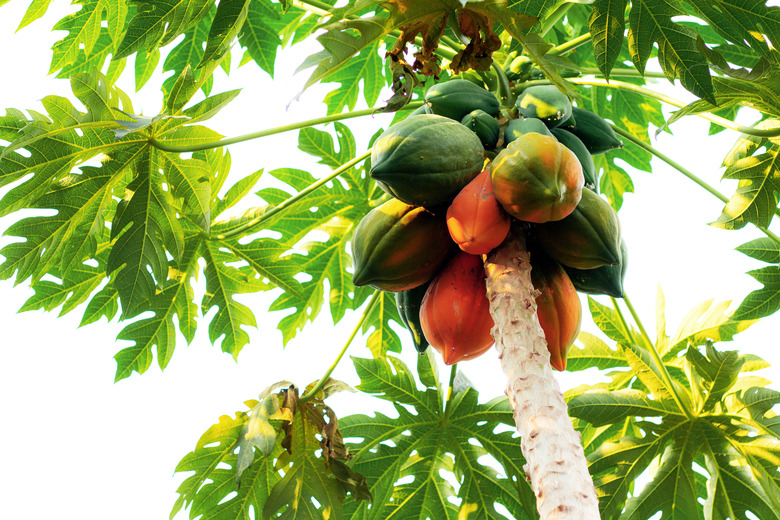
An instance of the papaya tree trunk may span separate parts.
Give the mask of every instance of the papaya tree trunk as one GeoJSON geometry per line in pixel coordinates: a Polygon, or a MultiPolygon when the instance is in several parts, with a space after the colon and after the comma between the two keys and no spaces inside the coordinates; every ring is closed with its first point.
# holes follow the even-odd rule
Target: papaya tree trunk
{"type": "Polygon", "coordinates": [[[485,263],[487,278],[487,294],[494,323],[493,334],[503,369],[508,379],[506,393],[513,409],[517,430],[521,437],[521,448],[527,462],[524,468],[537,499],[537,507],[541,520],[564,519],[593,520],[600,519],[595,489],[587,467],[579,433],[574,430],[559,386],[553,375],[545,339],[536,314],[535,291],[531,282],[530,256],[521,233],[517,230],[498,248],[489,255],[485,263]]]}

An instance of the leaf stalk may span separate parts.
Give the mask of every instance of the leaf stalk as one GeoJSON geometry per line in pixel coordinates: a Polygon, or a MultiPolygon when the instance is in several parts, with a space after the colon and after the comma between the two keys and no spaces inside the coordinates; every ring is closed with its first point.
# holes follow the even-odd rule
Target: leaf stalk
{"type": "Polygon", "coordinates": [[[209,239],[213,240],[225,240],[242,234],[254,227],[285,210],[299,200],[305,197],[325,184],[331,181],[343,173],[370,156],[372,150],[367,151],[336,169],[332,173],[309,186],[290,198],[285,200],[270,210],[233,229],[227,231],[209,239]]]}
{"type": "Polygon", "coordinates": [[[650,338],[638,314],[632,304],[630,298],[624,293],[623,300],[637,325],[643,338],[648,346],[648,350],[657,366],[664,383],[669,391],[678,407],[686,416],[690,420],[696,419],[689,407],[685,406],[658,351],[654,343],[650,338]]]}
{"type": "MultiPolygon", "coordinates": [[[[724,195],[687,169],[652,146],[638,138],[629,132],[611,123],[611,125],[614,131],[629,141],[645,150],[665,162],[724,203],[728,203],[729,199],[724,195]]],[[[780,246],[780,238],[764,226],[760,226],[754,223],[756,227],[780,246]]],[[[780,209],[774,208],[774,214],[780,217],[780,209]]]]}
{"type": "MultiPolygon", "coordinates": [[[[371,108],[367,109],[336,114],[294,123],[260,131],[241,135],[231,138],[190,146],[179,146],[167,144],[154,138],[150,138],[148,142],[152,146],[162,151],[173,153],[183,153],[207,150],[247,141],[259,138],[322,124],[375,114],[377,110],[376,108],[371,108]]],[[[417,108],[422,105],[422,101],[416,101],[408,104],[399,110],[409,110],[417,108]]]]}
{"type": "Polygon", "coordinates": [[[311,400],[322,388],[326,383],[358,333],[362,327],[365,321],[372,311],[382,293],[380,290],[375,290],[366,308],[351,334],[332,364],[330,366],[322,377],[318,381],[313,388],[297,401],[301,403],[311,400]]]}
{"type": "Polygon", "coordinates": [[[574,50],[579,47],[591,41],[591,32],[586,33],[555,47],[550,49],[547,54],[562,54],[566,52],[574,50]]]}

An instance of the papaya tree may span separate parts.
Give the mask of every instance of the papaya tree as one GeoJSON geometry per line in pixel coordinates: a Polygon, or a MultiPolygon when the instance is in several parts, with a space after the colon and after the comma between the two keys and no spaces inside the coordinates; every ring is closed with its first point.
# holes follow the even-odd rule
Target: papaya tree
{"type": "MultiPolygon", "coordinates": [[[[279,349],[319,320],[359,318],[329,367],[310,384],[289,373],[260,383],[245,409],[219,417],[174,469],[183,474],[171,515],[192,518],[364,518],[721,519],[780,519],[780,394],[756,371],[770,367],[761,357],[720,345],[780,310],[780,238],[770,229],[780,194],[780,7],[758,0],[595,0],[590,2],[555,0],[260,0],[126,1],[73,0],[77,9],[58,20],[49,73],[69,81],[71,94],[45,96],[39,109],[6,106],[0,125],[0,217],[10,218],[1,247],[0,277],[35,291],[20,310],[78,311],[82,325],[114,320],[119,326],[115,382],[173,363],[176,349],[205,329],[211,342],[236,359],[244,348],[279,349]],[[658,290],[653,339],[624,287],[624,277],[648,277],[649,267],[626,275],[631,241],[620,225],[625,195],[634,191],[633,177],[651,172],[651,160],[662,162],[724,205],[712,227],[751,235],[735,249],[763,266],[747,273],[762,285],[736,305],[708,300],[691,309],[672,336],[666,333],[666,299],[658,290]],[[324,116],[272,126],[226,137],[208,125],[241,100],[240,85],[219,92],[240,67],[257,68],[279,82],[280,55],[312,48],[297,70],[308,78],[300,91],[288,92],[291,106],[318,91],[324,116]],[[723,179],[737,183],[729,197],[694,173],[698,163],[680,164],[653,143],[690,117],[708,120],[710,136],[731,130],[735,143],[723,156],[723,179]],[[313,160],[291,161],[272,171],[231,171],[231,147],[280,134],[313,160]],[[359,392],[386,402],[396,415],[337,412],[328,398],[351,387],[331,376],[351,345],[363,341],[372,357],[351,357],[359,392]],[[485,400],[457,366],[496,352],[507,379],[506,396],[485,400]],[[281,345],[251,345],[247,327],[257,327],[257,317],[277,312],[281,345]],[[127,93],[126,79],[159,87],[163,107],[152,116],[127,93]],[[553,371],[595,369],[601,378],[562,392],[553,371]],[[266,294],[266,308],[249,308],[242,297],[266,294]]],[[[18,25],[40,24],[51,2],[33,0],[18,25]]],[[[680,217],[707,224],[709,216],[693,207],[680,217]]]]}

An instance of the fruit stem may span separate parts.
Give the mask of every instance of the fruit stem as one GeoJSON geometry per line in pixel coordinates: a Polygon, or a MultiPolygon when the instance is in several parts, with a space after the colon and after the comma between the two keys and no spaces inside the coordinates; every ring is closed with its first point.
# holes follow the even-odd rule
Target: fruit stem
{"type": "MultiPolygon", "coordinates": [[[[374,114],[378,110],[375,108],[367,109],[336,114],[299,122],[251,133],[241,135],[236,137],[190,146],[179,146],[167,144],[163,141],[159,141],[153,137],[148,140],[149,144],[158,149],[166,152],[177,153],[193,152],[212,149],[285,132],[327,123],[337,121],[374,114]]],[[[422,105],[422,101],[416,101],[408,104],[398,110],[408,110],[417,108],[422,105]]]]}
{"type": "Polygon", "coordinates": [[[684,413],[689,420],[693,420],[695,418],[689,407],[684,406],[683,402],[659,353],[655,345],[650,338],[627,294],[624,293],[623,300],[637,325],[643,338],[647,344],[648,350],[657,366],[664,384],[672,396],[679,409],[684,413]]]}
{"type": "Polygon", "coordinates": [[[586,33],[555,47],[554,47],[549,50],[547,54],[562,54],[569,51],[573,50],[584,44],[588,43],[591,39],[591,32],[586,33]]]}
{"type": "Polygon", "coordinates": [[[446,401],[444,407],[444,416],[446,417],[448,413],[454,393],[453,389],[454,385],[455,377],[456,377],[458,364],[456,363],[451,366],[446,401]]]}
{"type": "MultiPolygon", "coordinates": [[[[611,123],[611,126],[615,132],[668,164],[674,168],[724,203],[728,203],[729,199],[697,176],[652,146],[646,143],[629,132],[611,123]]],[[[756,227],[780,246],[780,238],[764,226],[753,223],[756,227]]],[[[775,215],[780,216],[780,209],[776,208],[774,210],[775,215]]]]}
{"type": "MultiPolygon", "coordinates": [[[[634,92],[666,103],[679,108],[685,108],[688,104],[676,99],[643,87],[629,83],[618,81],[608,81],[597,78],[588,79],[582,78],[572,78],[567,80],[575,84],[593,86],[612,88],[618,88],[634,92]]],[[[759,137],[774,137],[780,135],[780,128],[770,129],[758,129],[751,127],[741,125],[722,117],[706,112],[701,112],[694,114],[722,127],[730,129],[749,135],[759,137]]]]}
{"type": "Polygon", "coordinates": [[[375,290],[366,308],[351,334],[334,361],[322,377],[317,382],[313,388],[298,400],[299,404],[305,402],[313,398],[322,388],[326,383],[342,358],[353,340],[360,330],[368,316],[372,311],[382,293],[380,290],[375,290]]]}
{"type": "Polygon", "coordinates": [[[497,78],[498,88],[498,96],[502,106],[512,109],[515,103],[515,97],[513,94],[507,77],[500,65],[493,60],[491,66],[495,73],[497,78]]]}
{"type": "Polygon", "coordinates": [[[339,167],[327,176],[310,185],[293,196],[285,200],[268,211],[235,228],[226,231],[214,237],[210,237],[211,240],[225,240],[242,234],[253,227],[265,221],[290,207],[294,203],[308,195],[320,187],[369,157],[372,150],[367,150],[366,152],[339,167]]]}

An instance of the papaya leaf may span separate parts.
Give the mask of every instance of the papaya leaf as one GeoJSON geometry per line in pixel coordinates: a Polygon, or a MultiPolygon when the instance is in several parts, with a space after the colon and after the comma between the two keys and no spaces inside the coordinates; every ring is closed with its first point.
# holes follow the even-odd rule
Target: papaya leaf
{"type": "MultiPolygon", "coordinates": [[[[133,371],[143,374],[151,365],[154,350],[156,351],[158,364],[162,370],[167,366],[174,352],[176,340],[176,327],[173,318],[175,314],[178,324],[178,329],[188,343],[193,340],[196,330],[197,307],[194,302],[194,293],[190,281],[197,271],[200,243],[195,237],[190,236],[180,262],[169,267],[174,276],[164,289],[153,296],[143,309],[152,311],[154,316],[140,319],[129,324],[117,336],[118,340],[133,341],[133,346],[125,348],[115,355],[117,366],[115,381],[129,377],[133,371]]],[[[126,308],[123,302],[123,314],[129,317],[126,308]]],[[[119,292],[120,300],[123,295],[119,292]]]]}
{"type": "Polygon", "coordinates": [[[217,310],[209,325],[209,338],[214,345],[222,337],[221,347],[224,352],[229,353],[235,358],[249,341],[249,337],[244,327],[257,327],[255,316],[249,308],[235,299],[235,295],[267,290],[274,287],[260,279],[253,267],[245,265],[237,267],[231,266],[241,258],[224,250],[224,246],[218,241],[208,241],[203,251],[203,255],[206,261],[206,292],[201,303],[201,310],[204,315],[215,305],[217,310]]]}
{"type": "Polygon", "coordinates": [[[588,22],[593,42],[593,51],[597,66],[604,74],[607,79],[621,51],[623,45],[625,28],[625,13],[627,5],[627,0],[595,0],[588,22]]]}
{"type": "Polygon", "coordinates": [[[650,482],[644,486],[638,495],[629,499],[624,512],[620,517],[629,520],[637,520],[649,518],[659,511],[662,511],[662,518],[694,520],[703,518],[701,509],[698,502],[697,490],[694,477],[695,473],[692,468],[693,456],[697,446],[697,441],[691,426],[689,426],[679,432],[675,443],[667,446],[660,460],[660,466],[650,482]]]}
{"type": "Polygon", "coordinates": [[[229,51],[233,41],[238,34],[247,16],[250,0],[221,0],[218,4],[216,13],[210,29],[204,54],[196,68],[201,68],[208,62],[221,59],[229,51]]]}
{"type": "Polygon", "coordinates": [[[732,317],[736,320],[752,320],[761,318],[772,314],[780,308],[780,267],[773,265],[767,267],[747,272],[751,276],[764,286],[760,289],[751,292],[741,303],[732,317]]]}
{"type": "Polygon", "coordinates": [[[780,246],[772,239],[768,237],[762,237],[745,243],[737,247],[736,250],[750,257],[767,263],[774,264],[780,263],[780,246]]]}
{"type": "Polygon", "coordinates": [[[714,305],[712,300],[708,300],[692,308],[683,319],[674,336],[670,341],[668,350],[660,350],[662,357],[668,362],[689,345],[694,346],[704,345],[709,341],[717,342],[733,340],[734,335],[745,330],[757,321],[753,320],[734,320],[728,311],[731,301],[725,301],[714,305]]]}
{"type": "MultiPolygon", "coordinates": [[[[673,397],[672,391],[665,382],[661,374],[660,369],[650,354],[646,349],[630,344],[622,345],[627,360],[635,375],[656,399],[672,401],[673,397]]],[[[671,382],[675,387],[676,393],[683,401],[683,407],[690,403],[690,397],[689,390],[683,388],[676,382],[673,377],[671,382]]],[[[671,367],[667,366],[666,370],[671,372],[671,367]]]]}
{"type": "Polygon", "coordinates": [[[40,280],[30,286],[36,293],[29,298],[19,310],[19,312],[40,309],[50,311],[61,306],[60,316],[66,314],[88,299],[91,295],[103,282],[106,278],[104,265],[93,266],[85,264],[79,264],[58,282],[50,280],[40,280]]]}
{"type": "Polygon", "coordinates": [[[701,354],[697,349],[692,347],[687,350],[686,357],[702,381],[703,389],[707,396],[701,410],[707,411],[713,408],[731,388],[736,382],[745,360],[739,356],[738,351],[727,351],[719,352],[710,344],[706,344],[706,355],[701,354]]]}
{"type": "Polygon", "coordinates": [[[250,2],[247,14],[247,18],[238,36],[239,43],[246,48],[248,54],[255,63],[272,77],[274,76],[274,67],[278,49],[281,44],[282,38],[279,24],[283,27],[282,18],[290,18],[282,13],[282,7],[274,3],[258,2],[250,2]]]}
{"type": "Polygon", "coordinates": [[[586,332],[580,332],[577,338],[577,343],[573,344],[567,354],[567,360],[566,367],[568,371],[577,371],[584,370],[591,367],[596,367],[602,370],[617,367],[622,367],[626,366],[626,360],[622,353],[619,349],[612,349],[599,338],[586,332]],[[577,344],[582,344],[582,348],[577,344]]]}
{"type": "Polygon", "coordinates": [[[746,157],[737,161],[726,169],[723,179],[735,179],[739,181],[737,189],[724,208],[722,213],[712,225],[724,229],[741,229],[749,222],[761,227],[767,227],[770,223],[777,205],[775,193],[780,190],[780,147],[774,146],[765,153],[757,156],[746,157]]]}
{"type": "Polygon", "coordinates": [[[47,10],[51,1],[52,0],[34,0],[27,9],[17,29],[17,31],[43,16],[47,10]]]}
{"type": "MultiPolygon", "coordinates": [[[[374,416],[354,415],[342,418],[340,424],[345,438],[361,439],[348,447],[354,455],[350,467],[365,475],[369,482],[374,501],[370,511],[371,518],[456,518],[468,516],[470,511],[479,511],[483,518],[499,520],[500,516],[494,507],[496,503],[502,504],[514,518],[531,518],[534,513],[534,501],[521,470],[523,462],[516,458],[518,440],[510,432],[492,433],[498,424],[513,425],[509,404],[504,397],[479,405],[477,392],[471,387],[454,395],[448,407],[446,425],[442,422],[444,397],[432,379],[431,355],[418,356],[418,375],[429,383],[420,390],[408,367],[396,358],[364,359],[352,358],[361,381],[358,389],[390,402],[400,417],[394,419],[378,412],[374,416]],[[454,472],[460,485],[457,493],[447,481],[438,477],[441,470],[454,472]],[[504,475],[499,474],[480,459],[487,455],[491,456],[504,466],[504,475]],[[460,506],[454,506],[449,497],[460,498],[460,506]],[[400,478],[407,482],[397,484],[400,478]]],[[[365,518],[369,511],[366,503],[347,500],[344,505],[346,518],[365,518]]]]}
{"type": "Polygon", "coordinates": [[[235,450],[239,434],[249,418],[245,412],[237,412],[234,418],[223,416],[201,436],[194,450],[185,456],[176,467],[176,472],[196,472],[186,478],[177,491],[179,495],[173,507],[170,518],[174,517],[181,509],[189,507],[189,517],[214,520],[229,518],[237,520],[250,520],[252,510],[258,515],[269,496],[272,488],[281,478],[274,468],[274,462],[281,454],[283,450],[278,444],[268,457],[257,460],[242,473],[241,485],[236,491],[235,470],[238,466],[235,450]],[[235,490],[237,494],[225,500],[235,490]]]}
{"type": "Polygon", "coordinates": [[[160,55],[159,49],[153,49],[152,51],[146,52],[139,51],[136,56],[135,61],[135,90],[137,92],[144,86],[154,73],[155,69],[159,63],[160,55]]]}
{"type": "Polygon", "coordinates": [[[151,299],[167,278],[167,263],[166,250],[176,259],[180,258],[183,248],[183,231],[174,211],[170,194],[161,189],[162,180],[159,171],[159,156],[146,149],[132,166],[136,178],[125,188],[125,196],[118,206],[112,229],[111,241],[116,240],[108,257],[107,270],[109,274],[117,271],[113,281],[120,295],[124,316],[132,315],[143,304],[151,299]]]}
{"type": "Polygon", "coordinates": [[[76,3],[81,4],[81,9],[64,17],[54,26],[53,31],[67,31],[67,35],[52,46],[53,54],[49,72],[53,73],[77,61],[81,56],[88,58],[94,50],[101,32],[101,22],[106,19],[108,33],[114,42],[125,27],[125,19],[128,10],[126,2],[115,2],[108,0],[80,0],[76,3]]]}
{"type": "MultiPolygon", "coordinates": [[[[750,452],[750,441],[737,443],[735,448],[733,440],[719,428],[710,426],[703,429],[702,439],[703,443],[702,450],[705,455],[706,469],[709,474],[707,500],[704,505],[705,515],[712,515],[717,512],[725,517],[724,513],[728,512],[738,518],[748,518],[746,513],[750,512],[757,518],[780,519],[780,487],[761,468],[761,463],[757,460],[751,460],[750,466],[733,463],[745,456],[744,450],[750,452]],[[750,470],[753,466],[757,470],[750,470]]],[[[777,453],[778,443],[776,438],[773,446],[777,453]]]]}
{"type": "Polygon", "coordinates": [[[384,357],[389,352],[401,353],[401,341],[397,334],[390,325],[391,320],[401,327],[402,322],[397,309],[394,295],[391,293],[383,292],[379,300],[365,320],[362,330],[363,335],[371,331],[366,343],[374,358],[384,357]]]}
{"type": "Polygon", "coordinates": [[[263,519],[275,517],[282,511],[280,518],[293,520],[341,518],[342,500],[346,492],[342,485],[333,477],[327,466],[328,462],[315,454],[322,449],[316,435],[321,435],[323,425],[321,417],[309,402],[299,406],[286,439],[288,452],[281,455],[278,465],[284,468],[284,476],[273,487],[262,509],[263,519]]]}
{"type": "Polygon", "coordinates": [[[114,60],[128,56],[142,48],[148,50],[167,45],[207,14],[214,0],[190,0],[183,2],[176,0],[136,0],[137,11],[134,17],[130,20],[128,28],[116,51],[114,60]]]}
{"type": "MultiPolygon", "coordinates": [[[[204,49],[216,8],[211,8],[200,21],[194,24],[184,33],[184,37],[167,55],[163,64],[163,73],[173,71],[173,73],[162,82],[162,91],[169,96],[177,80],[188,66],[192,68],[201,61],[204,54],[204,49]]],[[[208,95],[211,86],[204,85],[204,93],[208,95]]]]}
{"type": "Polygon", "coordinates": [[[218,218],[222,213],[244,199],[255,187],[263,174],[263,170],[261,169],[240,179],[228,189],[224,196],[216,200],[212,205],[212,215],[218,218]]]}
{"type": "Polygon", "coordinates": [[[383,64],[379,51],[381,41],[378,40],[364,48],[350,60],[349,64],[328,76],[322,83],[339,82],[340,86],[327,94],[324,99],[328,114],[342,113],[346,106],[346,111],[353,111],[358,101],[361,82],[363,87],[363,96],[368,107],[373,107],[376,103],[380,93],[386,85],[386,81],[383,75],[383,64]],[[355,78],[362,78],[362,81],[355,81],[355,78]]]}
{"type": "Polygon", "coordinates": [[[119,300],[117,291],[110,282],[92,296],[85,309],[79,327],[93,323],[105,317],[109,323],[116,315],[119,309],[119,300]]]}
{"type": "Polygon", "coordinates": [[[581,418],[596,426],[616,422],[630,416],[655,417],[677,416],[685,417],[672,400],[659,398],[651,399],[643,392],[636,390],[627,389],[615,391],[595,390],[577,396],[568,401],[569,413],[574,417],[581,418]]]}
{"type": "Polygon", "coordinates": [[[597,302],[594,298],[588,297],[588,306],[592,317],[595,323],[609,338],[622,344],[629,344],[633,343],[632,334],[630,331],[626,331],[616,312],[610,308],[597,302]]]}
{"type": "Polygon", "coordinates": [[[646,438],[624,437],[615,442],[607,442],[599,445],[596,450],[587,456],[589,471],[593,477],[597,489],[601,514],[602,518],[617,518],[624,507],[628,494],[632,487],[635,480],[647,467],[658,454],[663,445],[661,438],[649,434],[646,438]]]}
{"type": "Polygon", "coordinates": [[[776,6],[767,6],[765,2],[753,0],[746,1],[738,0],[690,0],[689,3],[704,20],[716,31],[725,38],[734,43],[742,45],[748,42],[755,51],[764,54],[768,52],[771,47],[771,42],[776,42],[780,36],[780,9],[776,6]],[[750,29],[757,26],[761,26],[761,32],[750,29]]]}

